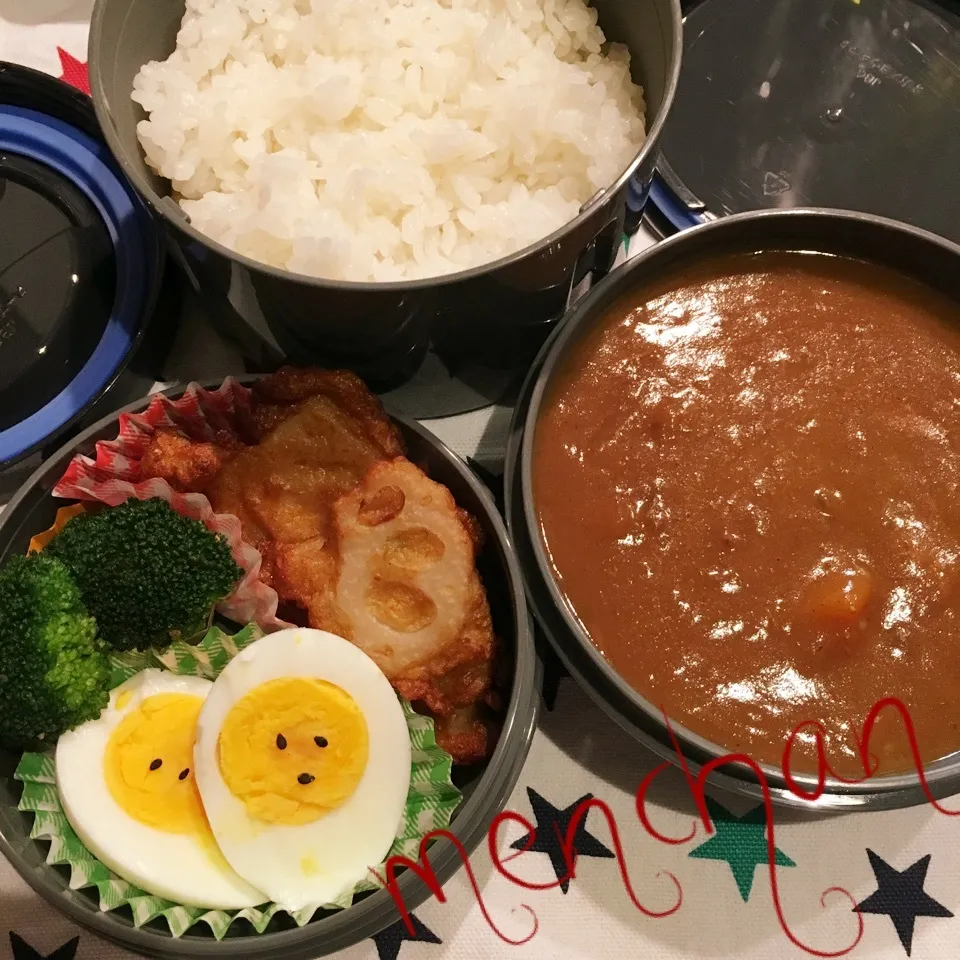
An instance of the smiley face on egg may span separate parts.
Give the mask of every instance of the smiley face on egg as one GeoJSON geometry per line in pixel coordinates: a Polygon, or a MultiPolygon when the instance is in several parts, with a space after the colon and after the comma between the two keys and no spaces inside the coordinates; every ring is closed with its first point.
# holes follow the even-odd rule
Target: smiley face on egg
{"type": "Polygon", "coordinates": [[[242,879],[226,863],[213,838],[196,783],[194,767],[194,745],[201,708],[213,685],[208,681],[153,669],[144,671],[116,689],[101,716],[62,736],[58,742],[55,761],[58,790],[66,817],[85,846],[108,867],[150,893],[184,904],[217,909],[234,909],[262,904],[269,898],[242,879]]]}
{"type": "Polygon", "coordinates": [[[244,803],[248,814],[255,820],[293,825],[310,823],[343,804],[355,791],[367,766],[369,745],[366,720],[358,704],[346,691],[331,683],[311,677],[283,677],[263,682],[241,698],[228,713],[219,734],[218,761],[223,778],[230,792],[244,803]]]}
{"type": "Polygon", "coordinates": [[[350,642],[322,631],[298,629],[277,632],[252,644],[230,662],[218,678],[201,711],[194,757],[198,789],[220,850],[235,871],[288,911],[333,902],[383,862],[400,828],[410,780],[411,746],[402,707],[388,680],[370,658],[350,642]]]}
{"type": "Polygon", "coordinates": [[[204,698],[194,693],[177,692],[155,693],[132,705],[133,690],[125,689],[115,700],[114,709],[123,715],[107,741],[103,766],[105,779],[111,795],[125,813],[141,823],[170,833],[200,835],[208,830],[202,804],[191,773],[196,724],[204,698]]]}

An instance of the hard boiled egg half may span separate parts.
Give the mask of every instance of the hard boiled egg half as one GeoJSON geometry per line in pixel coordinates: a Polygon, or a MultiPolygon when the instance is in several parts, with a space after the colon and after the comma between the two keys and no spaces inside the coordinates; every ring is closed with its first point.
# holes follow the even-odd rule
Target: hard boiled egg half
{"type": "Polygon", "coordinates": [[[251,908],[270,899],[233,871],[217,848],[201,803],[193,760],[198,716],[214,684],[201,678],[180,676],[158,669],[147,669],[115,689],[102,715],[63,735],[58,741],[55,760],[57,787],[66,817],[85,846],[114,872],[152,894],[181,904],[216,909],[251,908]]]}
{"type": "Polygon", "coordinates": [[[294,628],[269,635],[245,648],[220,674],[200,713],[195,754],[197,782],[212,830],[223,854],[235,871],[288,911],[333,902],[382,863],[400,829],[410,780],[411,746],[403,709],[387,678],[364,652],[343,638],[321,631],[294,628]]]}

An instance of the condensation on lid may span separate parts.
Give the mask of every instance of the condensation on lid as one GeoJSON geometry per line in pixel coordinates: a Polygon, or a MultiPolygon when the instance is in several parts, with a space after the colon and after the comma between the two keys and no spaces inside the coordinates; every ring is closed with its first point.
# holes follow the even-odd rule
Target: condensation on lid
{"type": "Polygon", "coordinates": [[[960,243],[956,196],[957,172],[960,168],[960,7],[935,0],[703,0],[685,4],[683,65],[677,95],[663,134],[662,151],[668,165],[654,200],[673,204],[675,225],[750,210],[810,206],[843,208],[881,215],[919,226],[960,243]]]}

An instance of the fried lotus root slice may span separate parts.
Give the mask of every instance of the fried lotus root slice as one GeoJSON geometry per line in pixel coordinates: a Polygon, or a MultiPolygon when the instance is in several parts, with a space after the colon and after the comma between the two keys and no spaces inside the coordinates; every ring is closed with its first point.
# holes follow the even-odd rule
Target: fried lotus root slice
{"type": "Polygon", "coordinates": [[[443,716],[483,699],[491,685],[494,640],[488,602],[475,565],[475,539],[449,491],[403,457],[373,465],[358,488],[340,499],[334,511],[340,566],[336,597],[346,635],[377,663],[402,697],[423,702],[433,712],[443,716]]]}

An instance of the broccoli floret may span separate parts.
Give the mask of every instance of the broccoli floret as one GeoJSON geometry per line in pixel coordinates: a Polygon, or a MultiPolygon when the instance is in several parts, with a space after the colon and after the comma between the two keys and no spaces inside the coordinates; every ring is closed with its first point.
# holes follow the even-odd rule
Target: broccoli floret
{"type": "Polygon", "coordinates": [[[70,729],[98,716],[107,704],[110,669],[106,646],[97,636],[97,625],[85,607],[78,589],[65,565],[43,553],[13,557],[0,570],[0,741],[11,747],[25,747],[39,739],[52,739],[70,729]]]}
{"type": "Polygon", "coordinates": [[[44,551],[68,566],[104,640],[118,650],[164,648],[174,639],[194,637],[208,626],[215,604],[229,594],[242,575],[224,538],[208,530],[201,522],[182,516],[160,499],[145,500],[130,499],[120,506],[78,516],[70,520],[44,551]]]}

